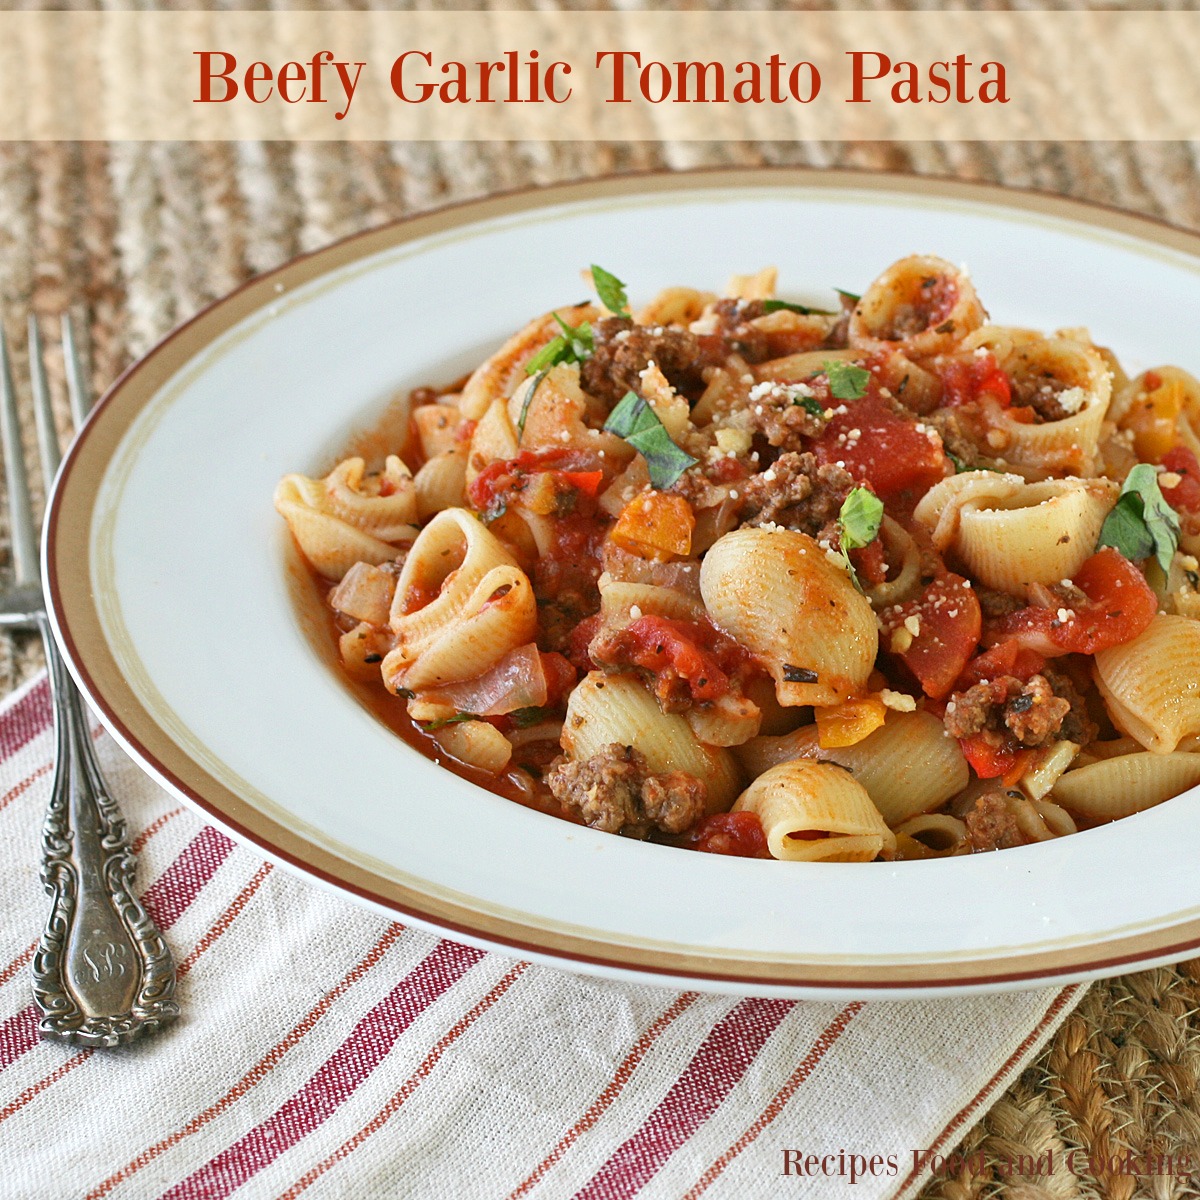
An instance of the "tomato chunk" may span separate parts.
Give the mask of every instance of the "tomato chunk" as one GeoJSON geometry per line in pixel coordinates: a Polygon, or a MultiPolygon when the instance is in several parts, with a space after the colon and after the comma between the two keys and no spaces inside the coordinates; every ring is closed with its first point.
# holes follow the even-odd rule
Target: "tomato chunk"
{"type": "Polygon", "coordinates": [[[1162,464],[1168,471],[1180,476],[1180,483],[1173,487],[1161,486],[1163,496],[1171,506],[1177,510],[1194,513],[1200,511],[1200,465],[1195,454],[1185,446],[1177,445],[1166,452],[1161,459],[1162,464]]]}
{"type": "Polygon", "coordinates": [[[755,813],[745,811],[713,814],[700,821],[687,837],[686,846],[704,852],[746,857],[770,858],[765,835],[758,817],[755,813]]]}
{"type": "Polygon", "coordinates": [[[605,664],[619,666],[635,666],[656,674],[661,682],[669,672],[684,680],[694,702],[716,701],[730,690],[730,675],[750,663],[750,656],[742,647],[712,626],[702,622],[672,619],[656,616],[643,616],[633,621],[608,640],[603,651],[605,664]]]}
{"type": "Polygon", "coordinates": [[[579,495],[594,499],[603,485],[604,472],[595,468],[595,457],[579,451],[551,449],[534,451],[523,451],[514,459],[494,462],[485,467],[468,486],[467,495],[472,506],[481,513],[493,512],[505,504],[516,500],[545,515],[563,515],[573,509],[575,500],[579,495]]]}
{"type": "Polygon", "coordinates": [[[864,547],[854,549],[849,552],[850,559],[860,579],[869,586],[879,586],[887,580],[887,565],[882,541],[877,537],[864,547]]]}
{"type": "Polygon", "coordinates": [[[1003,743],[997,744],[990,740],[986,734],[982,732],[959,740],[964,754],[971,768],[980,779],[1000,778],[1006,776],[1020,763],[1025,752],[1020,749],[1003,743]]]}
{"type": "Polygon", "coordinates": [[[1011,404],[1011,384],[1007,375],[999,366],[994,356],[989,352],[968,359],[948,358],[940,365],[939,372],[943,386],[943,406],[958,406],[974,403],[984,396],[991,396],[1004,408],[1011,404]]]}
{"type": "Polygon", "coordinates": [[[870,392],[861,399],[844,403],[845,413],[836,411],[811,448],[821,464],[840,462],[851,475],[870,486],[880,497],[887,498],[909,489],[924,491],[944,477],[946,461],[940,439],[935,431],[924,432],[896,413],[876,394],[870,392]]]}
{"type": "Polygon", "coordinates": [[[1112,547],[1105,547],[1087,559],[1075,576],[1074,583],[1088,597],[1088,605],[1071,611],[1067,621],[1060,620],[1056,610],[1044,608],[1025,608],[1000,619],[990,627],[987,638],[993,645],[1011,639],[1048,657],[1077,653],[1088,655],[1130,641],[1148,627],[1157,610],[1157,597],[1138,568],[1112,547]]]}
{"type": "Polygon", "coordinates": [[[990,680],[1003,676],[1010,676],[1026,681],[1045,667],[1045,656],[1022,646],[1017,639],[1009,639],[996,645],[968,662],[955,685],[955,691],[964,691],[986,679],[990,680]]]}
{"type": "Polygon", "coordinates": [[[981,634],[982,618],[978,599],[966,579],[958,575],[948,573],[929,585],[919,598],[886,610],[883,616],[884,646],[896,645],[898,654],[915,676],[928,696],[939,699],[950,692],[977,648],[981,634]]]}

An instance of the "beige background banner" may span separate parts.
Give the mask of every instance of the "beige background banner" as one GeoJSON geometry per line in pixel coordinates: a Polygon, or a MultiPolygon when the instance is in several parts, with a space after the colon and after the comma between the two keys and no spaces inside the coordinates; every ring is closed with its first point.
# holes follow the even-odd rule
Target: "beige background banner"
{"type": "Polygon", "coordinates": [[[6,12],[0,12],[0,66],[7,102],[0,109],[0,140],[387,139],[660,139],[714,141],[745,139],[1167,140],[1200,138],[1200,12],[542,12],[6,12]],[[203,65],[209,66],[211,102],[200,103],[203,65]],[[620,84],[629,100],[615,103],[620,84]]]}

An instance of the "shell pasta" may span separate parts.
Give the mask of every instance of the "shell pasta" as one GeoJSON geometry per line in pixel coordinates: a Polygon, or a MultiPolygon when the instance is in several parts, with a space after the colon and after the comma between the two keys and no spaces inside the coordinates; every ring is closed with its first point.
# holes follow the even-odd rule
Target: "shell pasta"
{"type": "Polygon", "coordinates": [[[409,743],[461,775],[522,804],[594,829],[686,849],[814,864],[945,857],[1028,845],[1136,814],[1200,783],[1200,382],[1176,365],[1125,376],[1113,352],[1076,327],[1046,334],[991,322],[967,271],[928,254],[896,261],[863,289],[815,305],[778,298],[776,268],[734,276],[723,294],[677,285],[632,304],[622,280],[593,264],[594,300],[535,316],[457,385],[412,392],[407,439],[279,482],[274,501],[326,602],[344,672],[365,701],[409,743]]]}

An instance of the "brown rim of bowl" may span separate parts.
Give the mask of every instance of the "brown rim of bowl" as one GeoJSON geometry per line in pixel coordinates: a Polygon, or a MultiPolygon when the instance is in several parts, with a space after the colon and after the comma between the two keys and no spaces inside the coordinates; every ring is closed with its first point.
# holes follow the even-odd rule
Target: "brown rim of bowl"
{"type": "Polygon", "coordinates": [[[451,902],[385,878],[322,847],[266,816],[208,774],[169,737],[131,691],[103,637],[85,571],[72,570],[72,563],[86,563],[93,508],[105,466],[130,425],[159,387],[202,349],[246,316],[277,298],[276,283],[303,284],[333,269],[420,237],[517,212],[650,191],[658,193],[771,186],[930,194],[942,199],[992,205],[1085,224],[1200,257],[1200,236],[1171,224],[1111,207],[1028,189],[1015,189],[936,176],[791,167],[761,167],[619,174],[543,188],[532,187],[452,204],[362,231],[251,279],[171,331],[107,390],[67,454],[49,501],[44,562],[47,600],[55,631],[76,677],[108,727],[145,770],[208,817],[272,859],[397,916],[509,952],[532,954],[568,965],[606,968],[644,976],[773,989],[904,991],[976,988],[1035,981],[1060,982],[1184,956],[1200,947],[1200,919],[1087,945],[979,960],[856,966],[725,958],[711,954],[626,945],[601,938],[558,931],[451,902]]]}

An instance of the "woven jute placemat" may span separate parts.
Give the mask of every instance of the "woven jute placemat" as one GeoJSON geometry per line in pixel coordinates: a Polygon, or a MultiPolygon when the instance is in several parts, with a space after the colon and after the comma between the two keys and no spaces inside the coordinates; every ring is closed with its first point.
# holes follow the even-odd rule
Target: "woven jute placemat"
{"type": "MultiPolygon", "coordinates": [[[[1122,207],[1200,229],[1197,146],[1176,144],[1082,144],[744,143],[308,144],[276,143],[0,144],[0,313],[11,341],[18,378],[26,378],[23,321],[29,311],[42,318],[54,368],[58,314],[70,310],[86,329],[93,384],[101,390],[172,326],[254,274],[352,232],[440,204],[502,190],[639,170],[770,164],[846,167],[950,176],[1046,190],[1122,207]]],[[[964,1136],[967,1165],[931,1183],[924,1196],[958,1200],[984,1196],[1179,1200],[1200,1195],[1197,1177],[1132,1175],[1127,1158],[1200,1152],[1200,964],[1199,960],[1095,984],[1038,1062],[964,1136]]],[[[40,648],[27,637],[0,637],[0,694],[41,667],[40,648]]],[[[51,380],[63,430],[69,425],[61,371],[51,380]]]]}

